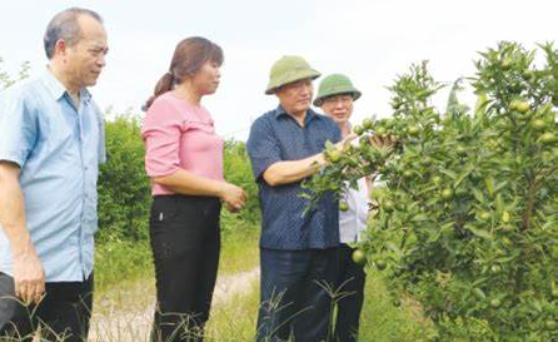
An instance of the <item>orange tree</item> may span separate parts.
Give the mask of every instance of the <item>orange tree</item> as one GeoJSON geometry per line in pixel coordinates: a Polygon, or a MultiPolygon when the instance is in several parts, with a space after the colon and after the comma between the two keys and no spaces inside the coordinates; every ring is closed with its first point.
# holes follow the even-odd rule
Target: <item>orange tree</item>
{"type": "Polygon", "coordinates": [[[343,181],[352,184],[364,174],[379,174],[383,184],[374,191],[376,206],[361,248],[366,252],[369,262],[385,274],[393,290],[394,304],[403,293],[421,302],[425,314],[436,326],[436,334],[427,338],[434,341],[558,341],[558,288],[556,282],[558,271],[558,149],[557,126],[558,86],[558,52],[550,43],[540,47],[547,60],[541,68],[534,65],[535,51],[527,51],[518,44],[504,42],[480,55],[476,75],[469,80],[479,98],[476,108],[471,110],[457,101],[457,93],[461,90],[458,82],[454,85],[446,110],[441,114],[432,104],[431,98],[441,87],[428,73],[426,63],[412,67],[410,73],[400,76],[392,89],[392,119],[367,119],[353,129],[360,137],[359,147],[348,146],[340,153],[331,147],[325,152],[330,164],[306,184],[318,196],[325,191],[341,192],[343,181]],[[370,135],[394,135],[398,142],[394,150],[378,149],[370,144],[370,135]]]}

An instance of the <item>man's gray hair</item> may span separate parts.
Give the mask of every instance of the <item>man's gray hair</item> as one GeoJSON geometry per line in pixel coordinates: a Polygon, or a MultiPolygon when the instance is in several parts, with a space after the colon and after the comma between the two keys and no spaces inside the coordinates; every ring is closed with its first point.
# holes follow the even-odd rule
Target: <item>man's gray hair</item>
{"type": "Polygon", "coordinates": [[[50,61],[54,54],[56,42],[63,39],[69,46],[73,46],[78,43],[81,38],[81,32],[78,18],[82,15],[87,15],[102,23],[103,21],[99,14],[91,10],[75,7],[64,10],[55,15],[48,25],[44,38],[44,46],[47,57],[50,61]]]}

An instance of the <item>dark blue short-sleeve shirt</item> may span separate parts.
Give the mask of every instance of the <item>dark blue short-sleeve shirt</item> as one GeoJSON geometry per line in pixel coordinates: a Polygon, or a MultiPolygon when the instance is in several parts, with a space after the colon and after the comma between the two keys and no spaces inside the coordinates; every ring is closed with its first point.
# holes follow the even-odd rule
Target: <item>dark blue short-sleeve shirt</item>
{"type": "Polygon", "coordinates": [[[262,176],[266,169],[276,162],[300,160],[322,152],[328,140],[334,143],[340,140],[340,132],[334,121],[327,117],[311,110],[307,112],[304,128],[300,126],[297,121],[285,112],[280,106],[274,110],[266,113],[257,119],[252,126],[247,144],[247,148],[251,161],[254,174],[259,186],[259,197],[262,213],[262,231],[260,246],[264,248],[286,250],[319,249],[334,247],[339,244],[339,227],[338,202],[332,194],[327,194],[310,210],[306,212],[308,201],[300,196],[305,190],[301,188],[302,181],[273,187],[266,183],[262,176]]]}

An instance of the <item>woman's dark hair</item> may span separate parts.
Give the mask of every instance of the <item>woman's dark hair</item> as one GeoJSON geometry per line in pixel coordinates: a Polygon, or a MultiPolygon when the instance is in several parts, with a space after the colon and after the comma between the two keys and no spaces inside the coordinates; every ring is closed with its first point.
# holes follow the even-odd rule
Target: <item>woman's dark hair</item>
{"type": "Polygon", "coordinates": [[[170,66],[169,71],[164,74],[157,83],[153,94],[146,103],[143,110],[147,110],[150,107],[157,97],[168,91],[172,90],[174,86],[181,83],[186,79],[193,76],[208,60],[222,65],[224,57],[221,47],[207,39],[202,37],[190,37],[179,42],[175,49],[173,57],[170,66]]]}

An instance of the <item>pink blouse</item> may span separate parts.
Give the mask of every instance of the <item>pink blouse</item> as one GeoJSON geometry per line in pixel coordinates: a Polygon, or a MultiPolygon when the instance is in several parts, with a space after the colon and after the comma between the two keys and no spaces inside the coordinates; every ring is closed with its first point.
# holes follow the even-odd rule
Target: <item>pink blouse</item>
{"type": "MultiPolygon", "coordinates": [[[[191,172],[196,175],[216,180],[223,180],[223,157],[224,141],[215,133],[214,122],[210,114],[205,108],[195,106],[169,92],[157,98],[148,110],[142,128],[142,135],[146,148],[145,165],[148,176],[152,178],[171,175],[181,169],[191,172]]],[[[174,192],[152,181],[152,195],[158,195],[174,194],[174,192]]]]}

